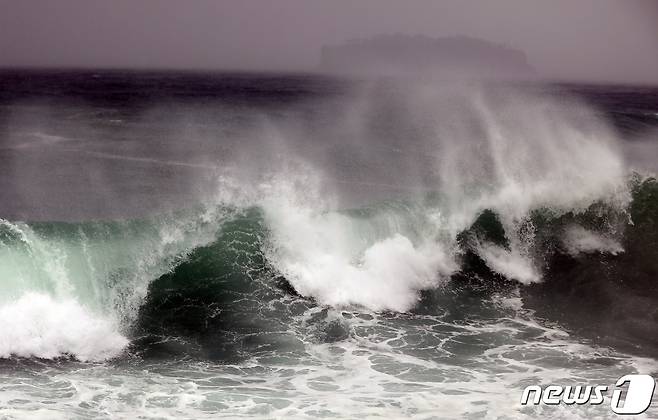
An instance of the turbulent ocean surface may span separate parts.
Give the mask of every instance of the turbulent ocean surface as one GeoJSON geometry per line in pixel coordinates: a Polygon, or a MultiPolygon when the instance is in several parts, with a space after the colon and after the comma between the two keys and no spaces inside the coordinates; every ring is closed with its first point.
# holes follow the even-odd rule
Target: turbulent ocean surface
{"type": "MultiPolygon", "coordinates": [[[[658,89],[644,87],[469,83],[391,80],[352,81],[307,75],[2,70],[0,82],[0,417],[5,418],[396,418],[578,418],[613,417],[608,397],[603,405],[520,406],[521,393],[527,385],[613,385],[620,376],[633,373],[658,374],[658,180],[658,89]]],[[[643,415],[658,417],[657,403],[643,415]]]]}

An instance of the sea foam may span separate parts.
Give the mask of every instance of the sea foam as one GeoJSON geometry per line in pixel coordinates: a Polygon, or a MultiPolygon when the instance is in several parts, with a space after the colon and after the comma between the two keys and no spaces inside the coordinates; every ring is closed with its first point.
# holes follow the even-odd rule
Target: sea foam
{"type": "Polygon", "coordinates": [[[116,323],[92,313],[73,299],[56,300],[46,294],[36,293],[26,293],[15,301],[0,307],[0,357],[6,358],[12,356],[45,358],[49,359],[69,355],[83,361],[98,361],[117,356],[128,344],[128,339],[118,332],[116,323]]]}

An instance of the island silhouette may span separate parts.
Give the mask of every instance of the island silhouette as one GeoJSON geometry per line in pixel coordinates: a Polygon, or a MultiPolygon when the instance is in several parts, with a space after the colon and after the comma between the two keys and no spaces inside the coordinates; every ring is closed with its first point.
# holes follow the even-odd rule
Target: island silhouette
{"type": "Polygon", "coordinates": [[[435,38],[419,35],[379,35],[371,38],[352,40],[340,45],[321,47],[320,72],[354,75],[389,75],[394,76],[417,75],[433,75],[446,78],[527,79],[534,77],[535,69],[530,65],[524,52],[510,47],[467,36],[456,36],[435,38]]]}

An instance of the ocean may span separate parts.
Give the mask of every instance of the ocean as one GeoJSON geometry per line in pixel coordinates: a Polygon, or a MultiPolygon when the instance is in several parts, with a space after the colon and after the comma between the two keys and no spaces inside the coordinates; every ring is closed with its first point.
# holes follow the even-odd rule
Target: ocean
{"type": "MultiPolygon", "coordinates": [[[[628,374],[658,375],[658,180],[658,87],[386,79],[358,80],[303,74],[172,72],[14,69],[0,73],[0,418],[387,418],[447,419],[614,418],[608,394],[603,404],[521,405],[522,390],[531,385],[609,385],[628,374]]],[[[656,402],[642,416],[658,418],[656,402]]]]}

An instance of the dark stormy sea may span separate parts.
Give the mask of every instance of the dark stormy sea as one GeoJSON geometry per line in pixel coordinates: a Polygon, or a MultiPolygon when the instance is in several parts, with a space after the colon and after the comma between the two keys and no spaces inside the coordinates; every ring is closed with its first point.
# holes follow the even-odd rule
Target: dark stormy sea
{"type": "MultiPolygon", "coordinates": [[[[658,87],[384,80],[350,80],[311,75],[2,70],[0,78],[0,418],[424,418],[612,418],[608,394],[603,405],[520,405],[521,393],[527,385],[610,385],[626,373],[658,374],[658,164],[658,87]]],[[[658,417],[657,403],[644,416],[658,417]]]]}

